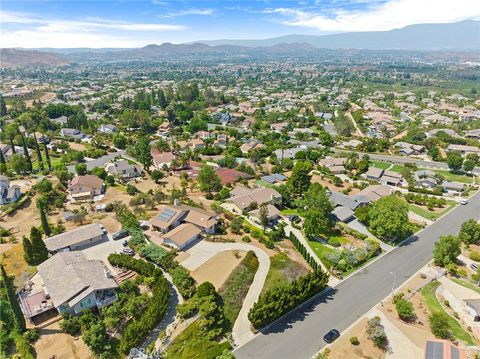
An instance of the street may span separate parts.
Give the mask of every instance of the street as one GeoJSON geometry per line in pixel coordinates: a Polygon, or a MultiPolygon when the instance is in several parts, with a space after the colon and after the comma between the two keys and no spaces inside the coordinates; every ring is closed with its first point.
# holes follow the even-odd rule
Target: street
{"type": "Polygon", "coordinates": [[[378,303],[391,293],[393,287],[398,288],[409,278],[432,259],[432,251],[435,241],[441,236],[452,234],[457,234],[462,223],[471,218],[480,219],[480,191],[470,198],[467,205],[460,205],[433,224],[413,237],[406,243],[398,247],[320,296],[316,297],[310,302],[294,311],[264,330],[252,340],[234,351],[236,358],[293,359],[308,359],[326,345],[322,338],[325,333],[333,328],[338,329],[341,333],[378,303]]]}

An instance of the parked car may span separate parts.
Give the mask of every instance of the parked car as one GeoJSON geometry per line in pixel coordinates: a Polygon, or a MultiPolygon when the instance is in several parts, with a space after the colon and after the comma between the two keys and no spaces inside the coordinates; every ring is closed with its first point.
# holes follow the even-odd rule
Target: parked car
{"type": "Polygon", "coordinates": [[[471,269],[475,271],[479,270],[478,269],[478,268],[477,264],[473,263],[471,263],[470,266],[471,269]]]}
{"type": "Polygon", "coordinates": [[[128,236],[129,234],[128,230],[124,229],[121,230],[113,234],[112,238],[114,239],[112,240],[119,240],[128,236]]]}
{"type": "Polygon", "coordinates": [[[301,218],[297,215],[291,215],[287,218],[293,223],[299,223],[301,220],[301,218]]]}
{"type": "Polygon", "coordinates": [[[122,254],[128,254],[126,255],[134,256],[135,254],[135,252],[130,248],[127,247],[122,249],[122,254]]]}
{"type": "Polygon", "coordinates": [[[325,342],[330,344],[331,343],[340,337],[340,333],[339,331],[335,329],[331,329],[328,333],[325,334],[323,338],[325,342]]]}
{"type": "Polygon", "coordinates": [[[464,199],[461,199],[460,202],[461,205],[465,205],[468,204],[468,200],[464,199]]]}

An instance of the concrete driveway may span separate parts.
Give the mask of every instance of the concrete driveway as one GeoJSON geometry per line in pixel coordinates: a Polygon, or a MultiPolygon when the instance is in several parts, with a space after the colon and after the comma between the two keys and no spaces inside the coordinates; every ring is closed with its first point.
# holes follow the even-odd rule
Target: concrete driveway
{"type": "Polygon", "coordinates": [[[103,261],[113,274],[117,274],[115,270],[109,263],[107,259],[110,254],[120,252],[124,248],[122,242],[129,239],[129,237],[125,238],[121,240],[115,241],[108,235],[108,240],[98,244],[82,250],[86,257],[91,260],[99,260],[103,261]]]}
{"type": "Polygon", "coordinates": [[[258,299],[263,288],[264,284],[270,265],[270,260],[268,255],[261,249],[251,245],[240,243],[214,243],[203,240],[193,246],[186,251],[191,255],[180,264],[192,271],[199,267],[217,254],[227,251],[235,250],[244,251],[254,251],[259,261],[259,267],[256,273],[253,281],[245,298],[241,309],[233,327],[232,334],[233,339],[236,345],[242,345],[251,340],[254,336],[250,329],[251,324],[248,318],[248,313],[254,304],[258,299]]]}

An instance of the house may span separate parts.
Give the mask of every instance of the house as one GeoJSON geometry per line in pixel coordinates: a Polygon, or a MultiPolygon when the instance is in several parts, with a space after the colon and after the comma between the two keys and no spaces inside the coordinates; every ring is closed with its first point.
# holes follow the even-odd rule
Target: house
{"type": "Polygon", "coordinates": [[[65,138],[80,139],[84,138],[86,136],[81,131],[77,129],[67,128],[62,128],[60,131],[60,136],[65,138]]]}
{"type": "Polygon", "coordinates": [[[354,218],[355,214],[354,211],[349,208],[341,206],[336,206],[338,207],[335,207],[332,213],[336,218],[337,220],[341,222],[346,223],[350,221],[354,218]]]}
{"type": "Polygon", "coordinates": [[[100,128],[98,130],[99,132],[107,134],[111,134],[117,132],[117,127],[111,124],[101,124],[100,128]]]}
{"type": "MultiPolygon", "coordinates": [[[[271,223],[279,219],[280,212],[276,207],[270,204],[269,203],[266,207],[267,211],[267,219],[269,223],[271,223]]],[[[260,213],[260,209],[258,208],[248,212],[249,215],[256,223],[261,224],[262,219],[261,218],[260,213]]]]}
{"type": "Polygon", "coordinates": [[[466,131],[465,133],[465,137],[475,139],[480,139],[480,129],[473,129],[475,130],[466,131]]]}
{"type": "Polygon", "coordinates": [[[275,189],[271,188],[256,188],[252,189],[245,187],[239,186],[230,191],[231,197],[226,200],[226,203],[232,211],[238,214],[241,214],[245,211],[247,211],[256,205],[259,206],[265,203],[268,204],[281,204],[282,197],[275,189]]]}
{"type": "Polygon", "coordinates": [[[190,244],[197,240],[202,232],[201,229],[192,224],[188,223],[182,223],[177,227],[165,234],[164,233],[163,240],[164,244],[179,250],[183,249],[190,244]]]}
{"type": "Polygon", "coordinates": [[[78,201],[85,200],[91,200],[95,197],[103,194],[105,190],[105,186],[102,180],[98,177],[94,175],[88,174],[89,175],[78,176],[74,177],[70,182],[68,187],[68,191],[73,199],[78,201]]]}
{"type": "Polygon", "coordinates": [[[81,250],[109,239],[106,237],[106,231],[102,225],[97,223],[84,225],[63,233],[47,238],[45,242],[47,249],[52,253],[81,250]]]}
{"type": "Polygon", "coordinates": [[[372,181],[380,182],[380,184],[397,186],[401,185],[403,181],[403,177],[399,173],[391,171],[380,169],[381,168],[370,167],[368,171],[364,175],[365,178],[372,181]]]}
{"type": "Polygon", "coordinates": [[[118,299],[116,292],[118,285],[102,262],[98,260],[88,260],[82,252],[75,251],[58,253],[37,266],[38,273],[32,278],[30,287],[21,291],[19,296],[21,309],[26,318],[33,320],[38,315],[54,309],[59,313],[78,314],[82,313],[85,309],[96,308],[100,309],[113,303],[118,299]]]}
{"type": "Polygon", "coordinates": [[[355,211],[359,207],[363,205],[370,203],[369,199],[365,197],[359,197],[349,196],[340,192],[332,191],[327,190],[327,195],[334,206],[335,207],[341,206],[349,209],[355,211]]]}
{"type": "Polygon", "coordinates": [[[158,126],[158,131],[160,135],[164,135],[168,134],[168,133],[171,128],[171,126],[169,122],[164,122],[158,126]]]}
{"type": "Polygon", "coordinates": [[[125,180],[131,179],[142,175],[142,169],[139,165],[135,164],[131,164],[126,160],[120,160],[113,162],[106,165],[106,171],[111,175],[118,178],[125,180]]]}
{"type": "Polygon", "coordinates": [[[374,167],[370,167],[368,171],[365,173],[365,177],[369,180],[375,181],[379,182],[381,177],[382,177],[384,170],[379,168],[374,167]]]}
{"type": "Polygon", "coordinates": [[[232,169],[228,168],[220,167],[215,170],[216,173],[220,178],[222,186],[223,186],[234,183],[240,180],[241,179],[247,179],[247,180],[252,178],[254,177],[249,174],[232,169]]]}
{"type": "Polygon", "coordinates": [[[475,146],[463,145],[449,144],[446,149],[447,154],[449,152],[458,151],[463,156],[465,156],[469,154],[475,154],[480,155],[480,148],[479,148],[475,146]]]}
{"type": "Polygon", "coordinates": [[[172,161],[176,159],[176,157],[171,151],[161,152],[156,149],[152,149],[151,151],[152,159],[154,166],[159,169],[161,169],[165,166],[170,168],[172,161]]]}
{"type": "Polygon", "coordinates": [[[277,159],[281,161],[284,159],[295,159],[297,153],[304,151],[306,149],[304,149],[300,147],[296,147],[298,148],[282,149],[278,149],[273,152],[277,158],[277,159]]]}
{"type": "Polygon", "coordinates": [[[390,195],[392,193],[392,189],[389,187],[385,185],[370,185],[359,192],[355,195],[352,197],[355,199],[361,199],[368,198],[369,201],[374,202],[378,200],[383,197],[390,195]]]}
{"type": "Polygon", "coordinates": [[[242,144],[240,147],[241,152],[244,154],[245,154],[252,150],[257,149],[263,148],[263,143],[262,145],[259,141],[253,140],[251,140],[247,142],[242,144]]]}
{"type": "Polygon", "coordinates": [[[0,176],[0,205],[3,205],[13,203],[17,201],[21,196],[21,192],[20,187],[16,185],[10,186],[10,183],[8,177],[1,175],[0,176]]]}
{"type": "Polygon", "coordinates": [[[346,172],[344,165],[347,161],[346,158],[327,157],[327,158],[320,160],[319,164],[324,167],[329,169],[332,174],[342,174],[346,172]]]}
{"type": "Polygon", "coordinates": [[[11,157],[13,154],[24,155],[24,151],[23,147],[18,146],[14,146],[15,153],[12,149],[11,145],[9,144],[0,144],[0,152],[1,150],[3,154],[6,161],[9,161],[11,157]]]}
{"type": "Polygon", "coordinates": [[[52,121],[53,123],[61,126],[67,124],[68,120],[67,116],[63,116],[65,115],[58,117],[59,118],[50,119],[51,123],[52,121]]]}
{"type": "Polygon", "coordinates": [[[465,350],[459,347],[451,342],[447,340],[439,339],[430,339],[426,341],[425,346],[424,359],[467,359],[467,354],[465,350]]]}
{"type": "Polygon", "coordinates": [[[274,184],[280,182],[286,181],[288,179],[283,174],[275,173],[274,174],[265,176],[262,176],[261,179],[262,180],[270,184],[274,184]]]}
{"type": "Polygon", "coordinates": [[[166,244],[180,250],[197,239],[203,233],[211,234],[215,233],[215,227],[218,220],[218,215],[209,212],[202,209],[176,203],[172,206],[165,206],[158,215],[152,218],[149,222],[153,230],[162,233],[163,244],[166,244]]]}
{"type": "Polygon", "coordinates": [[[441,185],[444,191],[445,192],[454,195],[459,195],[463,192],[465,188],[465,183],[453,182],[444,181],[441,185]]]}
{"type": "Polygon", "coordinates": [[[480,299],[464,299],[465,305],[466,310],[473,320],[477,322],[480,321],[480,299]]]}
{"type": "Polygon", "coordinates": [[[413,177],[415,181],[415,185],[419,187],[422,187],[431,189],[437,186],[439,182],[439,181],[435,172],[428,170],[418,170],[413,173],[413,177]]]}

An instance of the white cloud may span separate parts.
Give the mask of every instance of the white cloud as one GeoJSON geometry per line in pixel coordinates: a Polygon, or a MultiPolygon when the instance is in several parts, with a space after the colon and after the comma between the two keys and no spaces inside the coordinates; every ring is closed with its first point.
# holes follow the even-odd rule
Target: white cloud
{"type": "Polygon", "coordinates": [[[169,13],[159,15],[159,17],[168,18],[183,16],[194,15],[207,16],[212,15],[216,12],[215,11],[214,9],[184,9],[186,10],[181,10],[173,12],[167,12],[169,13]]]}
{"type": "Polygon", "coordinates": [[[365,9],[359,10],[338,9],[333,11],[333,15],[327,16],[320,12],[308,11],[303,9],[283,8],[266,9],[262,12],[269,14],[278,14],[282,16],[281,23],[286,25],[312,28],[326,32],[373,31],[389,30],[414,24],[427,23],[445,23],[456,22],[468,19],[480,19],[480,5],[479,0],[390,0],[384,3],[372,1],[370,6],[365,9]]]}
{"type": "Polygon", "coordinates": [[[188,28],[184,25],[152,23],[139,23],[127,22],[98,18],[91,18],[74,20],[46,19],[36,17],[29,14],[7,12],[1,11],[0,16],[2,26],[0,30],[0,47],[105,47],[127,47],[140,46],[146,40],[132,35],[128,32],[143,32],[156,34],[164,32],[180,31],[188,28]],[[22,30],[17,28],[18,24],[22,25],[22,30]],[[5,25],[15,25],[10,27],[5,25]]]}

